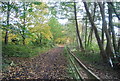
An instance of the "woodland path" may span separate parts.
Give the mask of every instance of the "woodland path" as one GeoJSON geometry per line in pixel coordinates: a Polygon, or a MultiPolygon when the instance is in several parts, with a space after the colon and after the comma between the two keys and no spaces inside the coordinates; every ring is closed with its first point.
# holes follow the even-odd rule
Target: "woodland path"
{"type": "Polygon", "coordinates": [[[4,73],[3,74],[5,79],[64,79],[68,78],[67,73],[67,62],[63,54],[62,54],[64,50],[64,48],[62,47],[57,47],[59,48],[54,48],[45,53],[41,54],[40,55],[36,57],[31,59],[26,58],[22,59],[24,58],[11,58],[9,59],[13,60],[14,63],[18,65],[15,66],[12,66],[8,67],[7,71],[4,73]]]}

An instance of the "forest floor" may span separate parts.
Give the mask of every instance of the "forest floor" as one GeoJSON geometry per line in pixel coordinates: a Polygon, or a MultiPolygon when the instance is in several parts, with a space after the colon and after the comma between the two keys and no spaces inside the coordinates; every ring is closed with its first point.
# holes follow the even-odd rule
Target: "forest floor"
{"type": "Polygon", "coordinates": [[[83,61],[81,62],[85,64],[85,67],[86,65],[88,69],[89,69],[99,77],[104,80],[107,81],[120,81],[120,69],[115,69],[111,68],[108,64],[101,62],[97,63],[99,62],[94,63],[90,63],[83,61]]]}
{"type": "MultiPolygon", "coordinates": [[[[86,60],[81,59],[79,58],[84,65],[88,67],[87,68],[97,75],[99,78],[105,81],[120,81],[120,68],[114,69],[112,67],[111,68],[109,64],[105,63],[102,61],[97,61],[91,62],[86,59],[86,60]]],[[[85,56],[87,55],[83,56],[85,57],[89,57],[90,59],[91,55],[89,56],[90,55],[85,56]]]]}
{"type": "MultiPolygon", "coordinates": [[[[68,66],[69,62],[68,64],[66,57],[63,55],[64,51],[64,46],[62,45],[58,46],[60,47],[54,48],[52,49],[47,52],[40,54],[37,56],[33,58],[26,58],[14,57],[10,57],[6,59],[13,61],[10,65],[10,66],[6,68],[2,74],[3,75],[3,79],[9,79],[7,80],[12,79],[70,79],[70,77],[68,71],[68,66]]],[[[82,61],[86,66],[98,76],[102,79],[113,81],[119,79],[120,81],[120,70],[118,71],[119,70],[114,70],[107,65],[105,63],[101,62],[90,63],[84,60],[85,61],[82,61]],[[115,80],[112,80],[113,79],[115,80]]],[[[88,57],[90,57],[89,55],[88,57]]]]}
{"type": "Polygon", "coordinates": [[[3,72],[3,75],[2,73],[4,79],[64,79],[68,78],[67,71],[67,61],[64,56],[63,54],[64,48],[61,46],[62,47],[54,48],[45,53],[41,54],[40,55],[35,57],[36,58],[26,58],[12,57],[8,59],[13,61],[14,62],[10,65],[12,66],[9,66],[5,72],[3,72]]]}

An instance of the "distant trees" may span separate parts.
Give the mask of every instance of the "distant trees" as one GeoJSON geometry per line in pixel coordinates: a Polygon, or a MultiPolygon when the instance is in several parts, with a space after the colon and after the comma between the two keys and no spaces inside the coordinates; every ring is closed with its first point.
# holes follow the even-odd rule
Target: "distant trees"
{"type": "Polygon", "coordinates": [[[64,38],[64,36],[62,32],[63,31],[64,33],[64,28],[63,30],[62,26],[55,17],[51,17],[48,23],[48,25],[52,28],[50,30],[53,36],[51,39],[52,39],[53,44],[55,44],[55,43],[60,41],[57,39],[64,38]]]}

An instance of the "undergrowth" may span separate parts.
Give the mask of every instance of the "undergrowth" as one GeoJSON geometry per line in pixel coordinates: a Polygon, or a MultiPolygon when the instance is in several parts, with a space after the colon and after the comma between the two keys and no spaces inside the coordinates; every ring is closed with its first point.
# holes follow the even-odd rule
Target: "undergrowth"
{"type": "Polygon", "coordinates": [[[75,79],[75,76],[72,69],[75,67],[71,66],[70,59],[69,58],[69,54],[66,47],[64,49],[63,55],[64,53],[65,58],[66,58],[68,63],[67,68],[67,72],[70,79],[75,79]]]}
{"type": "Polygon", "coordinates": [[[94,52],[85,52],[85,53],[77,51],[76,53],[75,53],[78,58],[86,62],[91,63],[99,63],[101,60],[102,59],[99,53],[97,52],[92,53],[94,52]]]}
{"type": "Polygon", "coordinates": [[[40,47],[36,46],[38,47],[34,46],[30,46],[16,45],[3,45],[2,48],[2,56],[5,57],[32,57],[38,55],[40,55],[38,54],[48,50],[49,49],[51,48],[49,47],[40,47]]]}
{"type": "Polygon", "coordinates": [[[2,70],[5,71],[6,71],[6,69],[12,62],[13,61],[8,59],[8,58],[13,57],[27,58],[31,58],[36,56],[44,52],[48,51],[51,47],[47,47],[43,46],[45,47],[33,46],[29,45],[25,46],[21,45],[14,45],[8,44],[10,45],[2,45],[2,70]]]}

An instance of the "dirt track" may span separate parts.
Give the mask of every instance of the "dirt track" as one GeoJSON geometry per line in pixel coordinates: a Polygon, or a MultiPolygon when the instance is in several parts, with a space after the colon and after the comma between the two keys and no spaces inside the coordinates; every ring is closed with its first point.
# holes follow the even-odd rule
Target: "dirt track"
{"type": "Polygon", "coordinates": [[[64,49],[63,47],[57,47],[59,48],[55,48],[45,53],[41,54],[38,56],[32,59],[28,59],[28,58],[25,59],[21,58],[23,59],[19,58],[11,58],[11,61],[12,59],[14,63],[18,65],[14,66],[8,67],[7,71],[3,73],[4,80],[5,79],[39,79],[37,78],[42,79],[66,79],[68,77],[67,74],[66,70],[67,68],[67,62],[65,58],[62,54],[64,49]]]}

